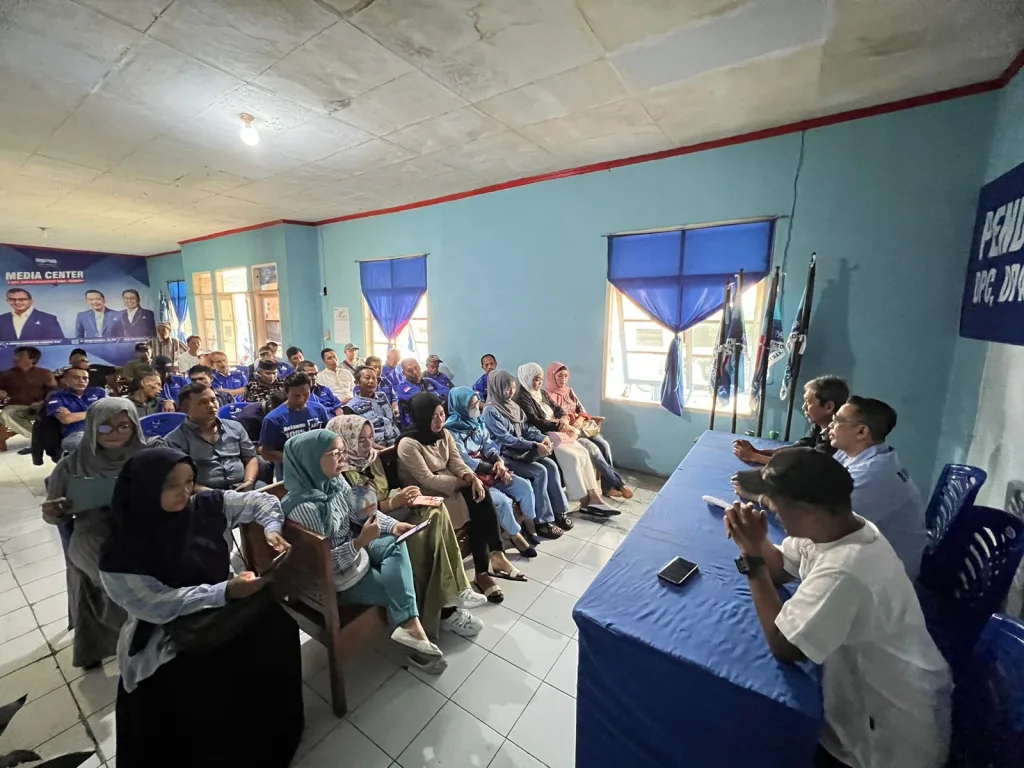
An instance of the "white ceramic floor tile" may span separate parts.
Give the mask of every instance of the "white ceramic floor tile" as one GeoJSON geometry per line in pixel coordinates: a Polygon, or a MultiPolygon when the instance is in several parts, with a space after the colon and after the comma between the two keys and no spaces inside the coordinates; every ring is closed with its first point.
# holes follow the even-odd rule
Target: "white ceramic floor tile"
{"type": "Polygon", "coordinates": [[[8,554],[44,544],[55,542],[59,545],[60,541],[59,531],[56,526],[48,525],[47,527],[18,536],[0,541],[0,547],[4,552],[8,554]]]}
{"type": "Polygon", "coordinates": [[[572,562],[597,571],[601,570],[614,553],[614,550],[591,543],[587,543],[574,558],[572,562]]]}
{"type": "Polygon", "coordinates": [[[0,737],[0,755],[14,749],[32,749],[47,741],[66,730],[79,721],[79,713],[73,697],[66,687],[62,686],[38,698],[31,700],[15,715],[7,729],[0,737]]]}
{"type": "Polygon", "coordinates": [[[493,649],[494,653],[518,667],[541,679],[547,674],[569,641],[569,637],[527,618],[521,618],[493,649]]]}
{"type": "Polygon", "coordinates": [[[397,758],[419,732],[444,704],[446,698],[404,670],[394,676],[366,702],[347,717],[354,725],[393,758],[397,758]]]}
{"type": "Polygon", "coordinates": [[[547,588],[537,599],[524,615],[568,637],[572,636],[576,629],[576,625],[572,618],[572,611],[578,598],[553,588],[547,588]]]}
{"type": "Polygon", "coordinates": [[[474,643],[490,651],[516,622],[520,618],[518,614],[501,605],[489,604],[473,611],[474,615],[478,616],[484,623],[484,629],[470,640],[474,643]]]}
{"type": "Polygon", "coordinates": [[[400,756],[398,762],[402,768],[439,768],[451,766],[487,766],[496,754],[504,738],[449,700],[400,756]]]}
{"type": "Polygon", "coordinates": [[[17,571],[18,568],[24,566],[59,555],[64,555],[59,539],[56,541],[49,541],[17,551],[6,553],[6,557],[11,566],[17,571]]]}
{"type": "Polygon", "coordinates": [[[626,536],[626,532],[607,525],[603,530],[595,534],[591,539],[589,543],[612,549],[617,549],[626,536]]]}
{"type": "Polygon", "coordinates": [[[89,725],[89,727],[96,739],[100,749],[101,757],[108,761],[115,756],[116,748],[116,728],[115,707],[113,704],[86,718],[89,725]]]}
{"type": "Polygon", "coordinates": [[[119,677],[116,659],[111,659],[98,668],[89,671],[69,684],[70,688],[74,695],[83,714],[87,717],[114,702],[116,698],[119,677]]]}
{"type": "Polygon", "coordinates": [[[7,570],[0,571],[0,593],[5,592],[9,590],[18,588],[18,584],[12,573],[7,565],[7,570]]]}
{"type": "Polygon", "coordinates": [[[599,519],[593,516],[585,516],[581,514],[575,514],[570,516],[573,523],[573,528],[565,532],[565,535],[584,541],[588,541],[593,534],[600,530],[602,524],[599,519]]]}
{"type": "Polygon", "coordinates": [[[292,762],[298,762],[328,735],[341,721],[335,716],[330,706],[316,693],[309,686],[304,684],[303,691],[305,726],[300,743],[292,762]]]}
{"type": "Polygon", "coordinates": [[[66,682],[69,683],[81,677],[85,674],[86,670],[73,666],[73,657],[74,649],[72,645],[69,645],[56,652],[54,657],[66,682]]]}
{"type": "MultiPolygon", "coordinates": [[[[350,713],[356,710],[392,676],[399,671],[399,667],[389,659],[372,650],[368,650],[343,665],[347,707],[350,713]]],[[[310,687],[326,701],[331,702],[330,682],[330,668],[325,668],[308,682],[310,687]]]]}
{"type": "Polygon", "coordinates": [[[420,680],[429,685],[443,695],[450,698],[464,681],[469,677],[488,653],[484,648],[467,639],[448,632],[442,632],[438,640],[438,645],[444,654],[448,666],[441,675],[429,674],[414,666],[408,666],[409,671],[420,680]]]}
{"type": "MultiPolygon", "coordinates": [[[[525,612],[546,587],[543,583],[531,581],[523,582],[514,582],[502,580],[497,580],[505,596],[502,606],[516,613],[521,614],[525,612]]],[[[523,572],[529,576],[529,572],[523,568],[523,572]]]]}
{"type": "Polygon", "coordinates": [[[0,519],[0,539],[10,539],[36,531],[52,527],[47,523],[38,515],[26,515],[20,519],[16,519],[5,515],[0,519]]]}
{"type": "Polygon", "coordinates": [[[0,616],[10,613],[20,608],[27,606],[28,604],[20,588],[16,588],[0,593],[0,616]]]}
{"type": "Polygon", "coordinates": [[[545,679],[548,684],[575,698],[576,699],[579,645],[577,640],[571,640],[545,679]]]}
{"type": "Polygon", "coordinates": [[[31,702],[64,685],[64,680],[51,656],[35,662],[7,675],[0,679],[0,705],[5,705],[26,694],[31,702]]]}
{"type": "Polygon", "coordinates": [[[552,582],[551,586],[563,592],[581,597],[591,583],[597,576],[599,572],[571,562],[552,582]]]}
{"type": "Polygon", "coordinates": [[[575,768],[576,701],[560,691],[543,683],[509,735],[511,741],[550,768],[575,768]]]}
{"type": "Polygon", "coordinates": [[[67,578],[64,570],[24,585],[22,590],[29,604],[34,604],[55,595],[66,592],[67,578]]]}
{"type": "Polygon", "coordinates": [[[58,554],[51,557],[19,567],[14,566],[13,570],[15,577],[22,586],[32,582],[65,570],[66,566],[63,554],[58,554]]]}
{"type": "Polygon", "coordinates": [[[13,611],[0,617],[0,644],[8,642],[37,628],[37,624],[31,609],[26,606],[13,611]]]}
{"type": "Polygon", "coordinates": [[[101,758],[96,752],[96,746],[90,737],[84,725],[79,722],[63,732],[55,736],[34,750],[43,758],[52,758],[79,752],[91,752],[95,754],[81,764],[80,768],[102,768],[101,758]]]}
{"type": "Polygon", "coordinates": [[[571,561],[574,556],[579,552],[585,542],[577,538],[565,535],[555,540],[544,540],[538,548],[538,551],[544,554],[556,557],[566,561],[571,561]]]}
{"type": "Polygon", "coordinates": [[[295,768],[337,768],[342,765],[364,768],[388,768],[392,763],[391,758],[382,751],[347,720],[341,720],[336,727],[308,752],[302,760],[295,764],[295,768]]]}
{"type": "Polygon", "coordinates": [[[635,496],[634,499],[620,501],[617,506],[624,513],[630,514],[637,518],[643,515],[647,511],[648,503],[640,501],[635,496]]]}
{"type": "Polygon", "coordinates": [[[326,647],[309,636],[300,632],[302,668],[303,679],[309,681],[328,666],[328,656],[326,647]]]}
{"type": "Polygon", "coordinates": [[[61,619],[67,620],[68,612],[68,601],[66,593],[59,593],[35,603],[32,607],[33,611],[40,626],[48,624],[61,619]]]}
{"type": "Polygon", "coordinates": [[[514,744],[510,741],[506,741],[502,746],[488,768],[547,768],[543,764],[514,744]]]}
{"type": "Polygon", "coordinates": [[[51,651],[42,633],[37,629],[32,629],[31,631],[0,645],[0,676],[6,675],[32,663],[39,659],[50,655],[51,651]]]}
{"type": "Polygon", "coordinates": [[[549,585],[551,580],[557,576],[566,565],[566,561],[552,555],[539,552],[536,558],[518,557],[514,563],[520,570],[527,574],[531,581],[549,585]]]}
{"type": "Polygon", "coordinates": [[[452,698],[454,702],[490,728],[503,735],[507,735],[541,684],[541,680],[524,672],[509,662],[493,654],[488,654],[469,678],[465,681],[452,698]]]}
{"type": "Polygon", "coordinates": [[[69,630],[67,626],[68,622],[66,617],[40,627],[41,631],[49,645],[56,651],[71,645],[74,637],[74,630],[69,630]]]}

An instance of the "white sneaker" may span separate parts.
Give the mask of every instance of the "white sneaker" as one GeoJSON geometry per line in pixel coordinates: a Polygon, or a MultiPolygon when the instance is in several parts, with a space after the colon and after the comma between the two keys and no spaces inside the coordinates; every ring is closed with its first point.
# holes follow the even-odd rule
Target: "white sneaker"
{"type": "Polygon", "coordinates": [[[458,597],[458,608],[471,609],[478,608],[487,604],[487,598],[483,595],[476,592],[469,587],[460,593],[458,597]]]}
{"type": "Polygon", "coordinates": [[[483,628],[483,622],[462,608],[457,608],[448,618],[441,620],[441,628],[452,632],[460,636],[468,638],[476,636],[483,628]]]}
{"type": "Polygon", "coordinates": [[[392,640],[404,646],[412,649],[427,656],[433,656],[440,657],[444,655],[439,648],[428,640],[421,640],[414,637],[402,627],[397,627],[393,632],[391,636],[392,640]]]}

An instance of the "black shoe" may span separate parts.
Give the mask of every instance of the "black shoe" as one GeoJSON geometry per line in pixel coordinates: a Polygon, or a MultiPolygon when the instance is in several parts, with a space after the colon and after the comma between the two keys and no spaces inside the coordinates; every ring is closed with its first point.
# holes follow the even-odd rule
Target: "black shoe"
{"type": "Polygon", "coordinates": [[[26,447],[17,451],[17,455],[28,455],[32,453],[32,451],[31,447],[26,447]]]}

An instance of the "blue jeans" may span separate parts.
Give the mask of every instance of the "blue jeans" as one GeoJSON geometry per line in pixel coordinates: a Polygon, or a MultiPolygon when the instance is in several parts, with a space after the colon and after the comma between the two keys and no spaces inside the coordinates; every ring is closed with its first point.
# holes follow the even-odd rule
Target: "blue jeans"
{"type": "Polygon", "coordinates": [[[569,504],[561,485],[561,479],[557,465],[552,457],[542,457],[531,463],[506,458],[504,460],[509,469],[515,474],[528,480],[532,486],[535,500],[536,517],[537,523],[551,523],[556,517],[562,517],[568,512],[569,504]]]}
{"type": "Polygon", "coordinates": [[[404,544],[396,544],[395,536],[383,535],[366,547],[371,567],[358,583],[338,594],[344,603],[386,606],[389,624],[395,628],[418,616],[414,581],[410,559],[404,544]]]}
{"type": "Polygon", "coordinates": [[[513,501],[518,502],[524,517],[531,520],[536,519],[536,504],[533,488],[529,481],[514,474],[508,484],[499,484],[489,489],[490,496],[495,506],[501,526],[509,535],[514,536],[521,532],[521,527],[515,519],[513,501]]]}
{"type": "Polygon", "coordinates": [[[596,435],[591,438],[578,437],[578,442],[586,449],[601,478],[602,493],[607,493],[612,489],[621,490],[624,486],[623,480],[612,464],[612,458],[610,446],[602,436],[596,435]]]}

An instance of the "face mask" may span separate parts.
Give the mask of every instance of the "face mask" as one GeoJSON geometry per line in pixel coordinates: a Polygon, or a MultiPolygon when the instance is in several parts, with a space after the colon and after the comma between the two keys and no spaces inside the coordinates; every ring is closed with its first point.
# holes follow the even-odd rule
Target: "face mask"
{"type": "Polygon", "coordinates": [[[475,419],[480,417],[481,412],[479,406],[475,406],[468,409],[468,414],[471,418],[475,419]]]}

